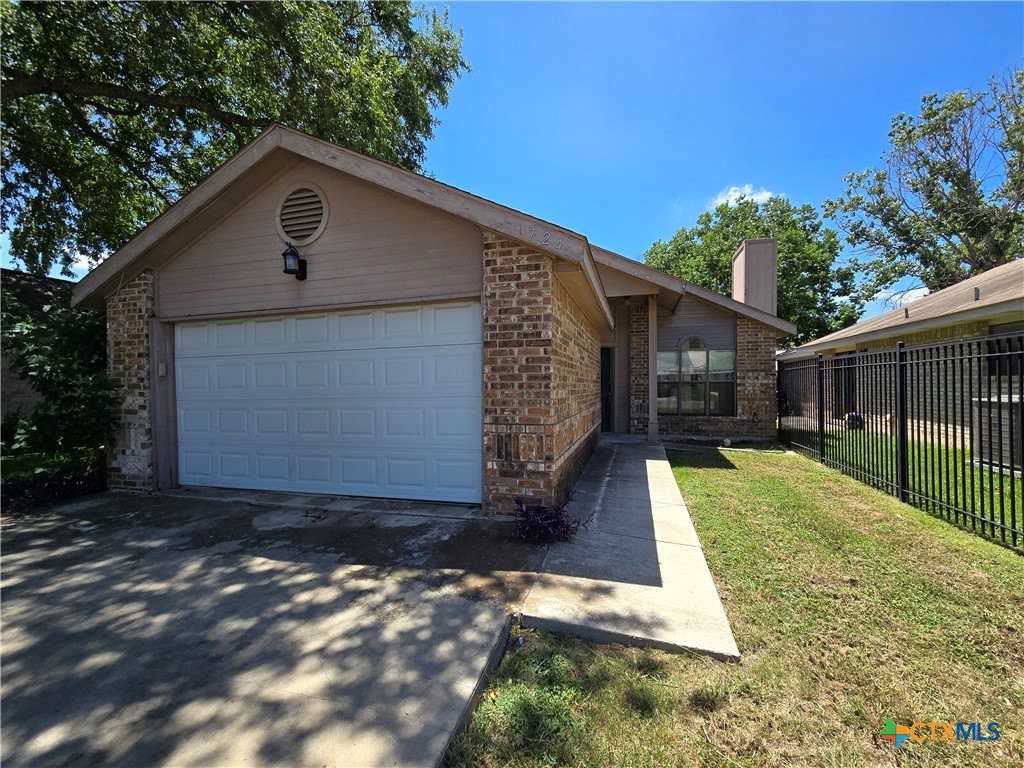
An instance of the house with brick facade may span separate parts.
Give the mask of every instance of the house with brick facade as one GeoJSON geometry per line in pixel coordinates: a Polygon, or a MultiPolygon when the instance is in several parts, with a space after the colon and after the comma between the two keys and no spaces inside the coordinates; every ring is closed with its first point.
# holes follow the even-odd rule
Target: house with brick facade
{"type": "Polygon", "coordinates": [[[676,435],[769,437],[775,433],[775,342],[796,329],[775,315],[775,242],[746,241],[734,257],[734,296],[727,298],[592,245],[583,235],[279,125],[273,125],[84,278],[75,289],[74,303],[106,310],[111,371],[122,387],[121,425],[109,457],[108,482],[112,488],[149,490],[188,485],[478,503],[487,512],[508,511],[515,497],[550,504],[568,494],[603,430],[658,437],[676,435]]]}

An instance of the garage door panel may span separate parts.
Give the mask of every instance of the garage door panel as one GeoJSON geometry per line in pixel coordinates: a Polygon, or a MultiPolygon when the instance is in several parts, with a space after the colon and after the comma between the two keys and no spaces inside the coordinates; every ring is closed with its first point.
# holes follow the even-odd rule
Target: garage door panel
{"type": "Polygon", "coordinates": [[[472,503],[480,501],[479,456],[470,451],[437,451],[427,455],[413,451],[394,450],[388,456],[358,448],[345,451],[318,452],[299,449],[262,450],[257,448],[241,451],[212,447],[208,449],[189,449],[183,452],[181,468],[182,484],[273,490],[288,490],[413,499],[458,501],[472,503]]]}
{"type": "Polygon", "coordinates": [[[403,349],[381,350],[372,354],[367,351],[337,351],[333,356],[322,353],[300,355],[293,352],[273,353],[233,357],[229,363],[214,359],[185,359],[179,354],[177,364],[178,391],[185,401],[236,400],[243,392],[248,399],[261,397],[279,398],[286,392],[291,400],[327,398],[346,401],[380,397],[385,391],[392,396],[422,399],[480,397],[480,345],[438,345],[415,350],[403,349]]]}
{"type": "Polygon", "coordinates": [[[185,442],[196,447],[222,444],[226,439],[237,445],[262,445],[270,437],[277,444],[295,447],[306,445],[314,447],[357,444],[371,437],[375,445],[400,447],[406,445],[421,448],[431,445],[477,448],[481,445],[479,412],[461,400],[453,400],[460,405],[440,406],[395,407],[381,404],[355,408],[264,405],[242,409],[235,406],[179,407],[178,429],[185,442]]]}
{"type": "Polygon", "coordinates": [[[176,343],[178,353],[191,358],[206,357],[223,359],[235,355],[277,351],[285,347],[291,352],[302,352],[407,348],[417,349],[424,345],[480,345],[482,317],[479,303],[470,303],[338,313],[293,317],[222,321],[179,326],[176,343]]]}
{"type": "Polygon", "coordinates": [[[480,304],[404,308],[182,325],[177,328],[177,379],[180,482],[190,484],[474,502],[480,502],[482,465],[481,340],[480,304]]]}

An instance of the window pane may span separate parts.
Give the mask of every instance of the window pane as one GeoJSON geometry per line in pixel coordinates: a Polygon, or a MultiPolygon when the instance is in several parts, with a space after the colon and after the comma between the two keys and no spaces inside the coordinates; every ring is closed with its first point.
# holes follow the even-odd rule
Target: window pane
{"type": "Polygon", "coordinates": [[[657,410],[660,415],[674,415],[678,413],[678,396],[679,386],[678,381],[666,382],[659,380],[657,387],[657,410]]]}
{"type": "Polygon", "coordinates": [[[736,386],[734,382],[730,381],[714,381],[710,383],[709,402],[709,413],[714,415],[729,416],[734,416],[736,412],[736,386]]]}
{"type": "Polygon", "coordinates": [[[664,375],[678,375],[678,353],[674,351],[659,351],[657,354],[657,371],[659,379],[664,375]]]}
{"type": "Polygon", "coordinates": [[[657,410],[659,414],[671,415],[677,413],[678,403],[679,358],[677,352],[657,352],[657,410]]]}
{"type": "Polygon", "coordinates": [[[682,346],[683,350],[699,350],[708,348],[706,342],[699,337],[694,336],[686,339],[682,346]]]}
{"type": "Polygon", "coordinates": [[[705,412],[705,385],[702,380],[698,379],[694,381],[685,380],[681,385],[680,392],[680,412],[686,414],[698,414],[703,415],[705,412]]]}
{"type": "Polygon", "coordinates": [[[705,377],[707,368],[707,352],[703,351],[683,351],[681,354],[681,370],[684,377],[691,375],[696,375],[703,379],[705,377]]]}
{"type": "Polygon", "coordinates": [[[710,372],[711,380],[730,381],[734,379],[735,373],[735,351],[722,351],[716,350],[710,352],[710,372]]]}

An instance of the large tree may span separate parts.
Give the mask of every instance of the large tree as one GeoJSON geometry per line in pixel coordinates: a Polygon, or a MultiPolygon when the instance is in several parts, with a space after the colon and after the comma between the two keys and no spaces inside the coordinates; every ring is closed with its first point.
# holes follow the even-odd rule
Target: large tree
{"type": "Polygon", "coordinates": [[[840,251],[839,236],[834,230],[824,227],[817,211],[810,205],[794,206],[785,197],[773,196],[762,202],[743,197],[733,205],[724,202],[713,211],[702,213],[693,228],[682,227],[668,242],[656,241],[645,254],[645,263],[727,296],[731,290],[731,257],[743,239],[777,237],[779,262],[778,285],[778,315],[798,326],[798,334],[783,343],[788,344],[803,343],[848,326],[860,317],[862,301],[855,297],[853,270],[836,264],[840,251]]]}
{"type": "Polygon", "coordinates": [[[1024,142],[1024,71],[1017,71],[1008,76],[991,80],[989,89],[981,92],[955,92],[940,96],[933,94],[923,97],[920,115],[901,114],[892,120],[890,146],[879,167],[847,175],[845,194],[824,204],[825,213],[837,221],[855,250],[851,264],[863,274],[863,292],[868,297],[908,276],[934,292],[1019,257],[1024,253],[1024,142]]]}
{"type": "Polygon", "coordinates": [[[447,14],[412,6],[407,2],[121,2],[53,3],[0,1],[2,31],[2,224],[11,235],[11,255],[32,271],[45,273],[56,263],[68,274],[75,258],[98,262],[275,120],[412,170],[419,169],[435,122],[434,110],[446,104],[450,88],[468,66],[461,55],[462,34],[452,30],[447,14]]]}

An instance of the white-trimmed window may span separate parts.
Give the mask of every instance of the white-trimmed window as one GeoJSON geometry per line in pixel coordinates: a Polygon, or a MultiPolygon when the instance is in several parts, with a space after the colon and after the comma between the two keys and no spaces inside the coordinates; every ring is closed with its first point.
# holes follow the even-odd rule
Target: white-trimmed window
{"type": "Polygon", "coordinates": [[[736,350],[711,350],[703,338],[692,336],[682,340],[675,350],[657,352],[657,407],[659,415],[732,416],[736,415],[736,350]]]}

